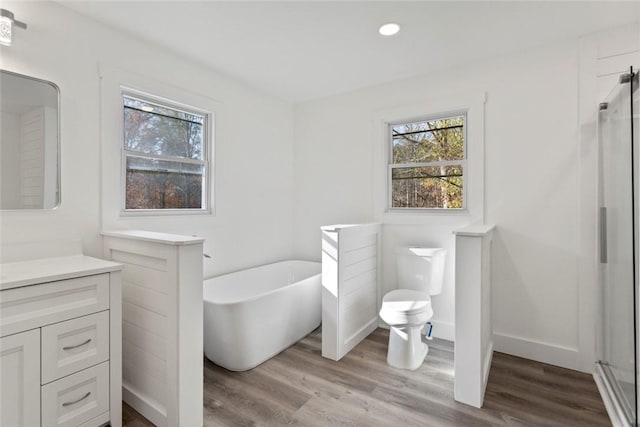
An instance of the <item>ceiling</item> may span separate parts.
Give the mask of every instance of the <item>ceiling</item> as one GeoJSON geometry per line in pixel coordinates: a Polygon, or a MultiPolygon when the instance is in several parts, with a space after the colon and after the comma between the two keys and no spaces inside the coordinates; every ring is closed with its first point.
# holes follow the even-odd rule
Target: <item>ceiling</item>
{"type": "Polygon", "coordinates": [[[257,1],[126,1],[80,1],[60,1],[66,6],[94,19],[188,57],[260,90],[294,102],[330,95],[478,61],[633,22],[640,16],[640,1],[543,2],[375,1],[257,1]],[[378,26],[391,20],[402,26],[400,33],[392,37],[382,37],[377,33],[378,26]]]}

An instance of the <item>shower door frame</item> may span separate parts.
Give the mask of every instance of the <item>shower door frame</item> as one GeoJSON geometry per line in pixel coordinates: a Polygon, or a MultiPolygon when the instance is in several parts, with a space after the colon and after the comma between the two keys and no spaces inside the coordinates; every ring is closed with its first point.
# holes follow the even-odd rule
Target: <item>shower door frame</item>
{"type": "MultiPolygon", "coordinates": [[[[637,141],[639,129],[634,127],[639,123],[633,116],[639,112],[634,110],[634,97],[640,96],[638,81],[638,72],[631,66],[629,72],[620,76],[620,82],[614,89],[616,93],[612,98],[623,95],[623,91],[629,91],[629,138],[624,140],[630,142],[630,157],[631,226],[631,272],[633,307],[633,323],[632,327],[633,341],[633,374],[634,396],[631,402],[627,398],[614,372],[615,368],[606,361],[600,360],[596,363],[596,370],[594,377],[597,383],[610,416],[615,425],[638,425],[638,387],[640,383],[638,376],[639,359],[638,312],[638,230],[639,216],[638,203],[640,199],[638,193],[638,152],[637,141]],[[631,86],[622,86],[627,84],[631,86]]],[[[606,188],[604,181],[604,173],[605,165],[601,162],[604,155],[601,150],[600,157],[600,189],[599,202],[600,212],[599,216],[600,266],[600,278],[602,289],[602,315],[608,314],[605,306],[608,295],[605,290],[607,276],[605,268],[607,261],[607,221],[604,192],[606,188]]],[[[602,359],[609,355],[610,348],[605,349],[607,341],[608,316],[604,316],[603,321],[604,327],[600,328],[600,339],[603,344],[602,353],[602,359]]],[[[598,119],[598,145],[603,150],[603,135],[602,122],[598,119]]],[[[600,104],[600,110],[607,110],[608,104],[600,104]]]]}

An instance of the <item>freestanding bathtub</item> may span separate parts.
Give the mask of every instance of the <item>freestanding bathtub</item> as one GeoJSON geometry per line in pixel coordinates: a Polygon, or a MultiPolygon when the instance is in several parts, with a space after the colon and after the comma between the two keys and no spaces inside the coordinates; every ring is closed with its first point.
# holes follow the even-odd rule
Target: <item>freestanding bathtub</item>
{"type": "Polygon", "coordinates": [[[206,357],[216,364],[232,371],[242,371],[251,369],[272,357],[298,341],[319,326],[321,322],[321,264],[316,262],[290,260],[248,269],[205,280],[203,293],[204,301],[204,349],[206,357]]]}

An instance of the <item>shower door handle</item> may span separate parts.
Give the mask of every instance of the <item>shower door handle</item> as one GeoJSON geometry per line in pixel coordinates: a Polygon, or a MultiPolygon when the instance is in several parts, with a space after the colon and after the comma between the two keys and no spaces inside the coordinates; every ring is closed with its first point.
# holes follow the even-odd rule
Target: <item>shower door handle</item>
{"type": "Polygon", "coordinates": [[[608,262],[607,251],[607,207],[600,207],[599,217],[599,221],[600,251],[600,263],[606,264],[608,262]]]}

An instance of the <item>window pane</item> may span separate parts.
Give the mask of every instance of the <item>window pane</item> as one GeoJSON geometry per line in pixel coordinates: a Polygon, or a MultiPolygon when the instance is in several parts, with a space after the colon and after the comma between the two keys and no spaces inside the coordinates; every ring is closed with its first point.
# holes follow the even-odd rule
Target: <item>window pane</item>
{"type": "Polygon", "coordinates": [[[162,155],[188,158],[193,159],[203,159],[203,137],[205,116],[173,109],[124,96],[124,146],[126,150],[162,155]]]}
{"type": "Polygon", "coordinates": [[[456,166],[405,168],[392,168],[392,208],[463,208],[463,169],[461,164],[456,166]]]}
{"type": "Polygon", "coordinates": [[[435,162],[449,160],[462,160],[464,156],[464,116],[427,121],[422,121],[392,125],[391,130],[393,153],[392,163],[435,162]]]}
{"type": "Polygon", "coordinates": [[[202,208],[203,190],[204,166],[197,164],[191,164],[134,157],[127,157],[126,164],[126,209],[163,209],[202,208]]]}

